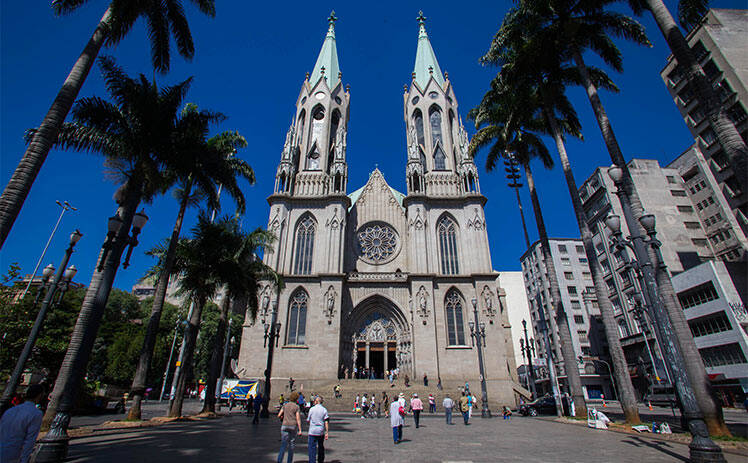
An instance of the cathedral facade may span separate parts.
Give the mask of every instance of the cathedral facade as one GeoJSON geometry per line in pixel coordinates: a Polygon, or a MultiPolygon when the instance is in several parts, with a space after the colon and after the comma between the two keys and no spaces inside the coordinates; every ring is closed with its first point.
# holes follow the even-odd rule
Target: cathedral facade
{"type": "Polygon", "coordinates": [[[440,378],[445,385],[479,382],[478,358],[472,330],[485,326],[485,373],[491,404],[515,404],[516,370],[504,292],[492,267],[484,211],[485,198],[480,192],[476,165],[467,153],[468,137],[459,117],[456,96],[447,75],[441,73],[421,16],[415,65],[410,86],[403,95],[407,145],[403,157],[407,189],[406,195],[389,186],[379,169],[374,169],[365,185],[347,194],[346,138],[351,94],[342,82],[335,39],[333,15],[313,72],[304,81],[296,103],[295,121],[288,131],[277,172],[274,192],[268,199],[270,210],[268,229],[278,237],[273,249],[265,252],[264,262],[282,276],[285,286],[279,291],[268,283],[259,295],[257,320],[245,322],[237,371],[244,378],[263,378],[266,367],[266,337],[273,311],[277,311],[278,339],[272,367],[272,382],[284,385],[290,376],[307,387],[326,387],[356,369],[370,368],[378,379],[394,368],[418,381],[426,374],[434,383],[440,378]]]}

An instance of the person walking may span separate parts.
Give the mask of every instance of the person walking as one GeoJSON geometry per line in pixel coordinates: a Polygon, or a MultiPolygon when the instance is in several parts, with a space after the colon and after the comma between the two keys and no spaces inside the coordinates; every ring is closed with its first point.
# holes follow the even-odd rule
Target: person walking
{"type": "Polygon", "coordinates": [[[469,418],[472,418],[472,411],[475,400],[475,399],[474,395],[470,392],[467,393],[469,411],[468,409],[469,418]]]}
{"type": "Polygon", "coordinates": [[[399,399],[393,399],[393,400],[389,407],[389,412],[391,425],[393,432],[393,438],[394,444],[399,444],[402,440],[402,429],[404,422],[405,410],[401,403],[399,399]]]}
{"type": "Polygon", "coordinates": [[[366,418],[369,409],[368,398],[366,393],[364,393],[362,398],[361,401],[361,405],[362,413],[361,418],[362,420],[366,418]]]}
{"type": "Polygon", "coordinates": [[[323,397],[317,396],[314,402],[314,406],[309,411],[307,419],[309,423],[308,436],[308,445],[309,463],[324,463],[325,455],[324,443],[329,437],[329,417],[327,409],[323,405],[323,397]]]}
{"type": "Polygon", "coordinates": [[[442,391],[443,389],[441,379],[442,378],[438,377],[437,388],[437,390],[442,391]]]}
{"type": "Polygon", "coordinates": [[[258,392],[254,399],[253,403],[254,413],[253,424],[258,424],[259,422],[260,411],[262,406],[263,400],[262,393],[258,392]]]}
{"type": "Polygon", "coordinates": [[[376,396],[373,392],[370,397],[370,404],[369,408],[370,412],[370,416],[379,418],[379,412],[377,408],[376,396]]]}
{"type": "Polygon", "coordinates": [[[291,377],[289,379],[289,390],[293,392],[295,380],[291,377]]]}
{"type": "Polygon", "coordinates": [[[418,394],[414,392],[410,403],[410,407],[413,413],[414,420],[416,428],[419,428],[420,414],[423,410],[423,406],[422,401],[418,398],[418,394]]]}
{"type": "Polygon", "coordinates": [[[382,391],[382,398],[380,402],[384,408],[385,414],[386,417],[388,413],[389,400],[388,393],[387,395],[386,391],[382,391]]]}
{"type": "Polygon", "coordinates": [[[0,463],[28,463],[30,459],[42,422],[43,413],[37,407],[44,395],[42,386],[35,384],[27,389],[24,402],[9,409],[4,413],[0,422],[0,463]]]}
{"type": "Polygon", "coordinates": [[[428,397],[429,409],[429,413],[435,413],[436,409],[435,401],[435,397],[430,393],[428,397]]]}
{"type": "Polygon", "coordinates": [[[463,391],[459,401],[460,405],[460,410],[462,414],[465,425],[469,425],[469,400],[465,391],[463,391]]]}
{"type": "Polygon", "coordinates": [[[296,437],[302,435],[301,419],[299,405],[295,402],[298,398],[298,393],[292,392],[288,401],[283,404],[277,416],[281,421],[281,445],[277,459],[277,463],[282,463],[284,455],[287,451],[287,463],[292,463],[294,453],[296,437]]]}
{"type": "Polygon", "coordinates": [[[410,379],[408,375],[406,374],[405,373],[404,380],[405,387],[410,387],[410,379]]]}
{"type": "Polygon", "coordinates": [[[449,394],[447,394],[443,402],[443,406],[445,410],[446,421],[447,425],[452,425],[452,414],[453,408],[455,404],[453,400],[449,397],[449,394]]]}
{"type": "Polygon", "coordinates": [[[512,415],[512,412],[510,408],[504,405],[502,415],[504,420],[510,420],[512,415]]]}
{"type": "Polygon", "coordinates": [[[423,379],[423,383],[427,388],[428,384],[428,379],[427,374],[424,373],[423,379]]]}

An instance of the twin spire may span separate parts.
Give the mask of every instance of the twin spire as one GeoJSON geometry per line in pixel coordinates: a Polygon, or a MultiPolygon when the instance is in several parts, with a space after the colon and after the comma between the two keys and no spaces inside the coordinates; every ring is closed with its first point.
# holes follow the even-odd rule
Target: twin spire
{"type": "MultiPolygon", "coordinates": [[[[309,81],[312,87],[316,86],[321,78],[326,78],[328,87],[333,90],[340,81],[340,69],[337,52],[334,25],[337,18],[333,10],[328,19],[328,30],[320,52],[309,81]]],[[[417,19],[419,26],[419,33],[415,64],[413,72],[414,79],[421,89],[425,88],[432,76],[442,88],[444,84],[444,78],[427,34],[425,27],[426,18],[420,10],[417,19]]]]}

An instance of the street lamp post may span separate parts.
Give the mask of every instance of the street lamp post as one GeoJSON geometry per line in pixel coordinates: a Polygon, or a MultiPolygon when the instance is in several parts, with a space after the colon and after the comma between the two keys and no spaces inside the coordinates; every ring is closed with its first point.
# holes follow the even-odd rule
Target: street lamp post
{"type": "Polygon", "coordinates": [[[479,321],[478,316],[477,303],[477,299],[473,297],[472,301],[474,316],[474,321],[470,321],[469,324],[471,335],[471,339],[472,345],[477,347],[481,389],[481,400],[482,404],[481,415],[482,418],[491,418],[491,413],[488,405],[488,401],[483,354],[483,349],[485,346],[485,324],[479,321]]]}
{"type": "Polygon", "coordinates": [[[174,330],[174,334],[169,357],[165,369],[163,378],[163,382],[161,392],[158,401],[162,402],[167,382],[174,350],[178,334],[179,328],[181,324],[186,324],[186,321],[179,320],[175,325],[174,330]]]}
{"type": "MultiPolygon", "coordinates": [[[[67,289],[68,283],[73,277],[77,271],[74,266],[65,269],[73,252],[75,245],[83,235],[80,231],[76,230],[70,235],[69,245],[56,274],[44,297],[43,301],[23,350],[18,359],[13,372],[11,376],[0,400],[0,417],[9,406],[12,397],[15,393],[29,357],[36,341],[54,297],[56,291],[59,289],[63,292],[67,289]]],[[[45,268],[43,275],[47,282],[54,269],[51,265],[45,268]]],[[[39,293],[43,291],[44,287],[41,287],[39,293]]]]}
{"type": "MultiPolygon", "coordinates": [[[[651,364],[652,362],[653,373],[658,384],[662,382],[662,380],[659,374],[653,353],[649,345],[649,341],[646,336],[650,331],[655,339],[655,343],[658,344],[656,336],[649,323],[648,316],[644,309],[642,296],[635,292],[633,300],[634,316],[642,330],[645,345],[651,364]]],[[[666,369],[666,373],[669,381],[669,375],[666,369]]]]}
{"type": "Polygon", "coordinates": [[[613,235],[613,239],[620,248],[627,246],[633,250],[642,276],[643,288],[656,328],[664,341],[663,355],[670,369],[675,390],[682,406],[683,414],[693,438],[689,445],[691,461],[696,463],[703,462],[725,462],[721,448],[710,439],[703,414],[698,404],[690,381],[686,373],[685,361],[672,324],[662,300],[656,282],[655,270],[649,256],[648,247],[653,250],[660,266],[665,267],[659,248],[661,244],[656,238],[655,217],[651,214],[642,215],[638,222],[648,235],[643,237],[633,215],[630,199],[623,186],[624,172],[622,168],[614,165],[608,169],[608,174],[615,184],[622,209],[630,234],[630,238],[623,238],[621,230],[621,218],[615,215],[608,216],[605,221],[613,235]]]}
{"type": "MultiPolygon", "coordinates": [[[[528,385],[533,399],[537,398],[537,394],[536,389],[534,368],[532,362],[532,358],[535,352],[534,341],[532,338],[528,338],[527,323],[523,318],[522,322],[524,334],[523,353],[526,353],[527,357],[529,372],[529,383],[528,385]]],[[[521,338],[520,341],[523,341],[521,338]]]]}
{"type": "Polygon", "coordinates": [[[620,399],[614,379],[611,366],[607,361],[603,360],[598,357],[588,356],[581,356],[581,354],[578,358],[580,365],[585,361],[590,361],[603,363],[607,368],[609,372],[609,376],[614,392],[615,396],[615,400],[620,400],[620,399]]]}
{"type": "Polygon", "coordinates": [[[56,204],[62,209],[55,225],[41,254],[33,271],[26,287],[20,298],[23,299],[29,290],[38,269],[59,226],[64,215],[69,210],[76,211],[78,210],[66,201],[61,202],[57,199],[56,204]]]}
{"type": "Polygon", "coordinates": [[[280,328],[280,323],[277,322],[278,312],[278,297],[272,305],[271,321],[269,325],[265,324],[265,335],[264,333],[265,344],[268,348],[267,362],[265,372],[265,381],[262,406],[260,416],[266,419],[269,415],[268,406],[270,398],[271,386],[271,378],[274,349],[277,346],[280,328]]]}

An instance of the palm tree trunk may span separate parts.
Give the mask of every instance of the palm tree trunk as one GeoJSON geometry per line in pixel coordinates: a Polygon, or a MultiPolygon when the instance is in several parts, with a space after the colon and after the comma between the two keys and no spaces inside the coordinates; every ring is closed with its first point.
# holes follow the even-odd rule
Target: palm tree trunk
{"type": "Polygon", "coordinates": [[[108,32],[108,24],[111,14],[111,8],[108,8],[102,17],[93,34],[66,79],[13,174],[0,197],[0,247],[1,249],[49,152],[56,140],[60,129],[76,98],[103,44],[108,32]]]}
{"type": "MultiPolygon", "coordinates": [[[[688,377],[700,408],[704,415],[710,435],[730,435],[725,425],[721,407],[713,392],[704,366],[681,307],[675,295],[666,266],[656,266],[656,276],[657,284],[677,339],[683,353],[688,377]]],[[[622,188],[624,194],[630,199],[631,207],[636,223],[631,225],[637,227],[642,235],[646,237],[646,232],[638,222],[643,213],[643,208],[626,163],[606,113],[599,97],[596,87],[590,78],[581,54],[577,50],[573,57],[582,77],[591,104],[612,162],[623,170],[622,188]]],[[[657,257],[650,247],[649,255],[652,262],[657,262],[657,257]]]]}
{"type": "Polygon", "coordinates": [[[692,86],[699,104],[703,109],[730,164],[734,174],[741,186],[743,191],[748,191],[748,150],[734,123],[730,119],[720,97],[708,80],[701,68],[680,29],[662,0],[646,0],[647,6],[663,35],[675,59],[684,71],[688,84],[692,86]]]}
{"type": "Polygon", "coordinates": [[[530,241],[526,223],[522,204],[521,199],[519,192],[519,187],[513,187],[516,193],[519,211],[520,213],[523,230],[527,248],[528,249],[532,246],[530,241]]]}
{"type": "MultiPolygon", "coordinates": [[[[78,389],[85,375],[86,368],[120,262],[122,254],[129,241],[129,233],[134,215],[141,200],[141,183],[131,178],[128,182],[119,212],[122,224],[106,254],[103,248],[100,254],[98,262],[85,296],[63,361],[61,365],[49,403],[42,423],[47,428],[58,415],[62,415],[59,419],[69,421],[69,414],[74,407],[78,389]],[[103,258],[103,265],[97,265],[103,258]]],[[[63,425],[66,430],[68,422],[63,425]]]]}
{"type": "Polygon", "coordinates": [[[201,413],[215,413],[215,405],[216,401],[215,397],[217,386],[217,382],[219,378],[222,366],[225,338],[231,334],[227,332],[227,327],[229,312],[231,305],[231,299],[227,291],[221,303],[219,319],[215,337],[213,341],[208,378],[205,391],[205,399],[203,408],[201,413]]]}
{"type": "Polygon", "coordinates": [[[185,188],[184,196],[180,202],[180,206],[170,239],[162,271],[159,278],[154,296],[151,315],[148,323],[138,364],[131,388],[132,405],[128,413],[127,420],[141,420],[141,405],[144,393],[147,376],[151,363],[169,282],[176,255],[176,250],[183,221],[189,198],[192,183],[188,183],[185,188]]]}
{"type": "Polygon", "coordinates": [[[584,247],[593,281],[606,335],[617,384],[620,402],[627,422],[633,426],[641,423],[638,411],[638,407],[633,385],[628,370],[626,359],[621,345],[613,308],[608,295],[608,288],[604,281],[603,274],[593,241],[593,235],[589,229],[579,193],[570,164],[561,132],[554,114],[549,110],[544,110],[558,151],[584,247]]]}
{"type": "MultiPolygon", "coordinates": [[[[548,237],[537,193],[528,163],[524,163],[525,172],[535,215],[544,261],[550,284],[550,293],[557,327],[564,367],[570,392],[574,402],[576,416],[587,416],[587,410],[576,357],[574,352],[568,320],[563,305],[557,275],[553,261],[548,237]]],[[[545,354],[551,356],[550,351],[545,354]]]]}
{"type": "Polygon", "coordinates": [[[176,383],[175,391],[175,395],[170,407],[168,417],[178,417],[182,416],[183,397],[187,386],[188,368],[192,364],[196,345],[197,337],[200,328],[202,311],[206,303],[207,298],[201,297],[195,302],[195,306],[187,326],[184,339],[183,338],[184,348],[183,367],[180,371],[179,375],[172,380],[176,383]]]}

